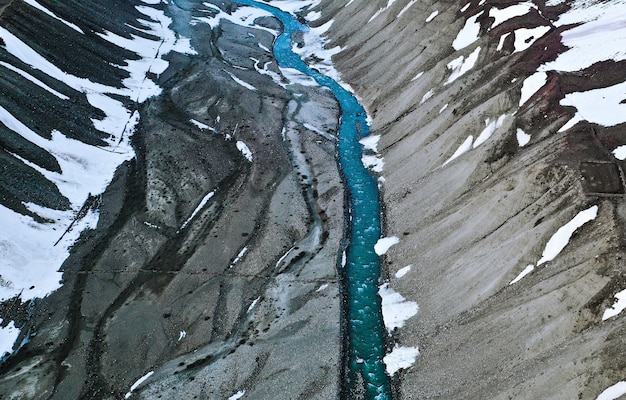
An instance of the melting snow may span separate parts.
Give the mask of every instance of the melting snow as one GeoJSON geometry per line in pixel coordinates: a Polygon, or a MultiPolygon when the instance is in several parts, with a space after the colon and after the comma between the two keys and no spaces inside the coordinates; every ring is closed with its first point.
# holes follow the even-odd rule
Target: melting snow
{"type": "Polygon", "coordinates": [[[394,236],[390,237],[385,237],[378,239],[377,243],[375,244],[374,249],[377,255],[383,255],[394,245],[398,243],[399,243],[399,238],[394,236]]]}
{"type": "Polygon", "coordinates": [[[238,149],[242,154],[249,162],[253,162],[253,154],[249,147],[242,141],[237,141],[236,145],[238,149]]]}
{"type": "Polygon", "coordinates": [[[245,390],[241,390],[243,391],[239,391],[233,395],[228,398],[228,400],[237,400],[243,397],[245,393],[245,390]]]}
{"type": "Polygon", "coordinates": [[[383,359],[386,366],[386,370],[389,375],[393,376],[397,371],[401,369],[405,369],[413,365],[418,355],[419,355],[419,351],[417,347],[405,347],[396,345],[392,351],[392,352],[387,354],[383,359]]]}
{"type": "Polygon", "coordinates": [[[187,335],[186,331],[182,330],[184,331],[180,331],[179,334],[178,341],[180,341],[186,337],[187,335]]]}
{"type": "Polygon", "coordinates": [[[517,129],[516,135],[519,146],[522,147],[529,143],[531,138],[531,135],[525,133],[522,129],[518,128],[517,129]]]}
{"type": "Polygon", "coordinates": [[[626,308],[626,289],[615,294],[614,297],[617,299],[611,308],[605,309],[602,319],[603,320],[613,317],[617,315],[626,308]]]}
{"type": "Polygon", "coordinates": [[[395,17],[398,18],[406,12],[409,8],[415,4],[418,0],[412,0],[398,13],[399,14],[395,17]]]}
{"type": "Polygon", "coordinates": [[[535,266],[533,265],[528,265],[520,274],[509,283],[509,285],[511,285],[517,282],[530,273],[534,270],[535,266]]]}
{"type": "Polygon", "coordinates": [[[69,97],[51,88],[47,85],[41,81],[34,77],[28,73],[12,65],[2,61],[0,61],[0,65],[4,66],[4,67],[13,71],[19,74],[23,77],[29,80],[47,91],[63,100],[68,100],[69,97]]]}
{"type": "Polygon", "coordinates": [[[316,291],[316,292],[320,292],[326,289],[327,287],[328,289],[329,284],[322,284],[316,291]]]}
{"type": "Polygon", "coordinates": [[[519,105],[521,106],[527,102],[540,88],[544,86],[547,81],[547,74],[544,72],[537,72],[525,79],[522,85],[521,94],[519,105]]]}
{"type": "Polygon", "coordinates": [[[370,150],[374,152],[377,152],[377,148],[379,141],[381,137],[380,135],[371,135],[359,140],[359,144],[363,145],[364,149],[370,150]]]}
{"type": "Polygon", "coordinates": [[[542,254],[542,258],[537,262],[537,266],[554,259],[567,245],[571,237],[576,230],[586,223],[596,218],[599,206],[595,205],[580,212],[569,222],[558,230],[548,241],[542,254]]]}
{"type": "Polygon", "coordinates": [[[596,400],[615,400],[626,393],[626,381],[621,381],[606,389],[598,396],[596,400]]]}
{"type": "Polygon", "coordinates": [[[461,155],[468,151],[472,148],[473,137],[471,134],[457,149],[453,155],[447,160],[444,162],[442,166],[444,166],[461,155]]]}
{"type": "Polygon", "coordinates": [[[213,191],[204,196],[204,197],[200,202],[189,218],[183,223],[180,229],[184,229],[190,222],[204,207],[210,199],[214,196],[215,192],[213,191]]]}
{"type": "Polygon", "coordinates": [[[616,158],[620,160],[625,160],[626,158],[626,145],[622,145],[613,150],[613,153],[616,158]]]}
{"type": "Polygon", "coordinates": [[[235,82],[249,90],[253,91],[257,91],[257,89],[252,85],[240,79],[230,72],[226,71],[225,71],[235,82]]]}
{"type": "MultiPolygon", "coordinates": [[[[16,328],[13,321],[10,321],[6,327],[0,328],[0,360],[8,354],[12,353],[12,348],[20,333],[20,329],[16,328]]],[[[0,323],[2,323],[2,319],[0,319],[0,323]]]]}
{"type": "Polygon", "coordinates": [[[453,48],[458,51],[468,46],[473,43],[479,39],[480,23],[477,22],[478,17],[479,19],[480,13],[469,18],[466,22],[464,26],[458,34],[454,40],[452,44],[453,48]]]}
{"type": "Polygon", "coordinates": [[[434,91],[435,90],[431,89],[429,91],[424,94],[420,102],[420,104],[422,104],[432,97],[434,95],[434,91]]]}
{"type": "Polygon", "coordinates": [[[412,266],[413,265],[409,265],[402,268],[395,273],[395,277],[399,279],[405,276],[411,270],[412,266]]]}
{"type": "Polygon", "coordinates": [[[51,11],[40,4],[34,0],[24,0],[24,2],[54,18],[58,20],[64,24],[72,29],[73,29],[82,34],[84,34],[84,33],[81,28],[72,23],[69,22],[59,17],[51,11]]]}
{"type": "Polygon", "coordinates": [[[626,81],[616,85],[604,88],[594,89],[584,92],[577,92],[566,94],[565,98],[560,101],[560,105],[572,106],[576,107],[577,111],[575,118],[584,120],[604,126],[614,126],[626,122],[626,104],[622,103],[626,94],[626,81]]]}
{"type": "Polygon", "coordinates": [[[133,391],[136,389],[151,376],[154,372],[155,371],[151,371],[146,374],[140,378],[130,387],[129,391],[125,395],[125,399],[127,399],[131,397],[133,391]]]}
{"type": "Polygon", "coordinates": [[[523,51],[530,47],[536,40],[540,38],[551,29],[549,26],[541,26],[533,28],[520,28],[515,31],[515,40],[514,45],[515,49],[514,52],[518,52],[523,51]]]}
{"type": "Polygon", "coordinates": [[[513,5],[502,9],[494,8],[489,9],[489,16],[495,19],[491,27],[492,30],[495,27],[508,20],[518,16],[526,15],[532,8],[536,8],[533,3],[527,2],[513,5]]]}
{"type": "Polygon", "coordinates": [[[489,118],[485,120],[486,127],[485,128],[476,139],[472,147],[476,148],[490,138],[493,133],[501,126],[508,115],[504,114],[493,120],[489,118]]]}
{"type": "Polygon", "coordinates": [[[439,11],[437,10],[435,10],[427,17],[425,21],[426,23],[430,22],[438,15],[439,11]]]}
{"type": "Polygon", "coordinates": [[[478,57],[481,47],[479,46],[470,54],[467,57],[461,56],[453,60],[447,64],[448,69],[452,70],[450,77],[445,81],[444,85],[450,84],[457,79],[473,68],[478,59],[478,57]]]}
{"type": "Polygon", "coordinates": [[[382,313],[385,326],[390,333],[396,328],[404,326],[405,321],[417,314],[419,307],[415,302],[407,301],[401,294],[390,288],[386,282],[385,284],[381,285],[378,293],[382,301],[382,313]]]}

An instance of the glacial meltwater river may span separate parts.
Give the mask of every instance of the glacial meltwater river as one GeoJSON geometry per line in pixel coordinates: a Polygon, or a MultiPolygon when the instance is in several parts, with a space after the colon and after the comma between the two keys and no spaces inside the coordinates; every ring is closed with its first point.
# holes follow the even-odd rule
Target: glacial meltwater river
{"type": "Polygon", "coordinates": [[[292,49],[293,33],[309,31],[309,27],[301,23],[291,14],[263,3],[249,0],[236,0],[239,4],[257,7],[270,12],[283,23],[283,33],[275,40],[273,52],[280,66],[295,69],[311,77],[321,85],[330,89],[339,102],[341,113],[340,127],[338,137],[338,159],[349,197],[350,235],[342,273],[346,302],[343,313],[346,320],[346,326],[343,333],[346,337],[344,341],[345,367],[341,391],[346,398],[363,397],[370,399],[391,399],[390,379],[386,373],[383,358],[385,354],[385,331],[381,308],[381,300],[377,293],[380,270],[380,260],[373,247],[381,235],[380,205],[377,179],[368,172],[361,161],[363,147],[358,141],[369,134],[365,111],[354,96],[334,80],[307,65],[292,49]]]}

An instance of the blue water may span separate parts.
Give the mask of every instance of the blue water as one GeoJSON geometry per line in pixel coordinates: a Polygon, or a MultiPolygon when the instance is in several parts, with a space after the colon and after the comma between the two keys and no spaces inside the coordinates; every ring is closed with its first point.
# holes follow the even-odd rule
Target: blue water
{"type": "Polygon", "coordinates": [[[306,32],[309,28],[297,20],[293,15],[263,3],[249,0],[237,0],[240,4],[254,6],[270,12],[283,23],[283,32],[275,41],[273,51],[280,66],[295,69],[311,77],[321,85],[329,88],[338,100],[341,110],[341,121],[338,136],[338,158],[349,196],[349,211],[351,216],[349,245],[346,251],[345,286],[347,301],[344,312],[348,320],[346,330],[347,340],[345,352],[348,358],[344,390],[351,393],[365,393],[367,399],[391,399],[390,379],[386,373],[383,358],[385,354],[385,331],[381,309],[381,301],[378,295],[378,280],[380,273],[380,261],[373,248],[381,234],[380,208],[377,181],[364,167],[361,160],[362,147],[358,140],[370,134],[365,111],[354,96],[331,78],[308,66],[292,49],[292,35],[297,32],[306,32]]]}

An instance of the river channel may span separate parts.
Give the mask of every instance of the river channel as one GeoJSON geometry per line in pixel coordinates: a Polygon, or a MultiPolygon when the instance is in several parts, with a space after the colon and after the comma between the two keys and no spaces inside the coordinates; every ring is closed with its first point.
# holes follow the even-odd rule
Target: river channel
{"type": "Polygon", "coordinates": [[[385,353],[385,331],[381,308],[381,300],[378,294],[378,282],[380,274],[380,260],[373,247],[381,236],[381,225],[379,197],[377,180],[364,166],[361,159],[363,150],[359,140],[370,135],[365,110],[351,93],[334,80],[307,65],[292,49],[292,38],[294,34],[308,31],[309,27],[303,24],[291,14],[266,4],[248,0],[237,0],[239,4],[257,7],[272,13],[283,24],[283,33],[275,40],[273,52],[280,66],[286,68],[293,68],[311,77],[319,84],[330,89],[338,101],[341,111],[337,150],[338,160],[348,195],[347,210],[350,222],[344,259],[340,266],[343,283],[344,298],[343,313],[343,350],[344,356],[341,389],[343,398],[391,399],[391,385],[383,361],[385,353]]]}

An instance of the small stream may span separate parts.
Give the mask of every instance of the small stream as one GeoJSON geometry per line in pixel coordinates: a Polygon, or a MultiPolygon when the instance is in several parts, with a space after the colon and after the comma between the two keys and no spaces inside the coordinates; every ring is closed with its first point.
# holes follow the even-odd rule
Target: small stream
{"type": "Polygon", "coordinates": [[[350,219],[349,242],[346,252],[343,270],[343,287],[346,301],[343,307],[344,329],[344,374],[342,381],[342,398],[391,399],[391,385],[383,361],[386,335],[381,310],[381,300],[377,293],[380,270],[380,261],[374,250],[374,246],[381,235],[380,205],[377,179],[366,170],[361,161],[362,147],[358,141],[369,134],[365,111],[354,96],[331,78],[308,66],[292,49],[292,38],[295,33],[306,32],[309,28],[297,20],[293,15],[263,3],[250,0],[236,0],[239,4],[257,7],[270,12],[283,23],[283,32],[275,41],[273,51],[280,66],[295,69],[313,78],[317,83],[330,89],[339,102],[341,114],[337,153],[340,166],[349,199],[348,207],[350,219]]]}

